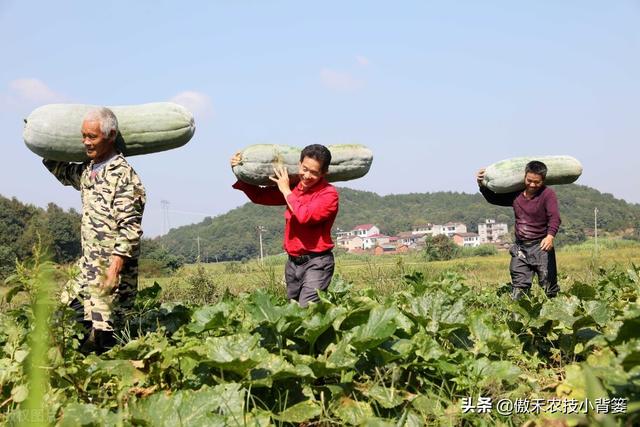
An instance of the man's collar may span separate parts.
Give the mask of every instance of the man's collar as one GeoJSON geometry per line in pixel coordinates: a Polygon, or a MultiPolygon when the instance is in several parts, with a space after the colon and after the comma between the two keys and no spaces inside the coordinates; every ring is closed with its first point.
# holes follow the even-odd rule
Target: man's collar
{"type": "Polygon", "coordinates": [[[301,180],[297,185],[298,190],[304,193],[313,192],[318,190],[324,187],[328,184],[328,182],[325,177],[323,177],[315,184],[311,187],[307,188],[303,186],[301,180]]]}

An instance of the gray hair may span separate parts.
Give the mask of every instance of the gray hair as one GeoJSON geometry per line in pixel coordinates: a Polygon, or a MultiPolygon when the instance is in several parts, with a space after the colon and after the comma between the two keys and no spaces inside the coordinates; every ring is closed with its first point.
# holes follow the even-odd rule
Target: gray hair
{"type": "Polygon", "coordinates": [[[118,122],[116,117],[114,113],[109,108],[103,107],[98,107],[87,112],[84,117],[82,121],[98,121],[100,124],[100,129],[104,137],[108,137],[113,130],[116,136],[118,132],[118,122]]]}

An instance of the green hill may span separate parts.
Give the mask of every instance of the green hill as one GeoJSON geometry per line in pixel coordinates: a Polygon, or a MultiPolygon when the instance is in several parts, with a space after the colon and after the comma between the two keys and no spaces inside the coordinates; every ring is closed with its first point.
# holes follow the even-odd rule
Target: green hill
{"type": "MultiPolygon", "coordinates": [[[[476,231],[478,223],[489,217],[513,225],[512,209],[494,206],[487,203],[481,195],[453,192],[417,193],[381,196],[374,193],[338,187],[340,195],[340,209],[334,228],[349,230],[359,224],[372,223],[378,226],[382,233],[390,235],[409,230],[416,225],[427,223],[445,223],[449,221],[457,221],[465,223],[470,231],[476,231]]],[[[284,221],[283,214],[284,207],[266,207],[249,203],[214,218],[208,217],[199,223],[174,229],[156,241],[170,248],[171,254],[184,256],[187,261],[196,260],[199,241],[202,260],[234,260],[255,257],[259,254],[257,226],[263,226],[266,230],[263,234],[263,245],[267,255],[281,252],[284,221]]],[[[563,222],[558,240],[562,243],[579,241],[592,231],[594,222],[594,208],[598,208],[599,229],[607,232],[632,233],[640,228],[640,205],[629,203],[585,186],[573,184],[555,187],[560,203],[561,214],[563,222]]]]}
{"type": "MultiPolygon", "coordinates": [[[[266,207],[248,203],[219,216],[206,218],[202,222],[174,229],[160,238],[143,240],[142,258],[160,259],[163,263],[178,264],[181,258],[191,263],[196,260],[199,240],[202,260],[238,260],[256,257],[259,253],[257,226],[264,226],[263,242],[266,255],[281,253],[284,207],[266,207]]],[[[470,231],[476,231],[478,223],[489,217],[513,225],[512,208],[501,208],[486,203],[481,195],[452,192],[421,193],[381,196],[374,193],[338,187],[340,194],[340,210],[334,227],[348,230],[359,224],[375,223],[383,233],[392,235],[424,223],[445,223],[449,221],[459,221],[465,223],[470,231]]],[[[33,246],[40,238],[43,244],[51,248],[54,261],[64,263],[74,260],[80,255],[80,215],[74,210],[65,211],[51,203],[44,209],[0,196],[0,280],[15,269],[15,258],[23,260],[29,257],[33,246]]],[[[640,205],[629,203],[585,186],[569,185],[554,187],[559,195],[562,223],[558,244],[579,241],[593,230],[594,208],[598,208],[599,227],[603,231],[637,236],[640,229],[640,205]]]]}

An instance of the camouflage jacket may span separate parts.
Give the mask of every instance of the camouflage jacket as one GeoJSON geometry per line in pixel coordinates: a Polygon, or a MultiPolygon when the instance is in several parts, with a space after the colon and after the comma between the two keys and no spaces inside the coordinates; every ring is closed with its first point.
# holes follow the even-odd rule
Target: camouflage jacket
{"type": "Polygon", "coordinates": [[[118,154],[92,178],[91,173],[91,162],[73,163],[44,160],[43,163],[62,184],[71,186],[81,191],[82,205],[81,237],[82,247],[82,257],[79,263],[82,276],[79,281],[83,287],[90,284],[98,285],[108,266],[110,255],[119,255],[127,258],[121,276],[121,285],[129,285],[137,289],[137,261],[140,251],[140,240],[142,233],[141,222],[146,199],[145,190],[138,176],[122,155],[118,154]]]}

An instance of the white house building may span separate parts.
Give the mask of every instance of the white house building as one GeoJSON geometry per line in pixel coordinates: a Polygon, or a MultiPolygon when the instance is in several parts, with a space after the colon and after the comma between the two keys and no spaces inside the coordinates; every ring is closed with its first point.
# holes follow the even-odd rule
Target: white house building
{"type": "Polygon", "coordinates": [[[448,222],[442,226],[443,229],[441,234],[445,234],[447,237],[452,238],[454,234],[467,233],[467,228],[464,223],[454,222],[448,222]]]}
{"type": "Polygon", "coordinates": [[[453,236],[453,240],[456,245],[463,247],[476,247],[480,245],[479,236],[477,233],[469,233],[465,232],[463,233],[455,233],[453,236]]]}
{"type": "Polygon", "coordinates": [[[494,219],[486,219],[484,223],[478,224],[478,232],[480,243],[487,243],[500,242],[501,236],[508,235],[508,227],[506,223],[496,223],[494,219]]]}
{"type": "Polygon", "coordinates": [[[351,230],[352,235],[364,237],[373,235],[380,234],[380,229],[373,224],[362,224],[358,225],[351,230]]]}
{"type": "Polygon", "coordinates": [[[349,236],[345,237],[337,238],[338,247],[343,248],[349,252],[351,252],[357,249],[364,250],[364,241],[362,237],[358,236],[349,236]]]}

